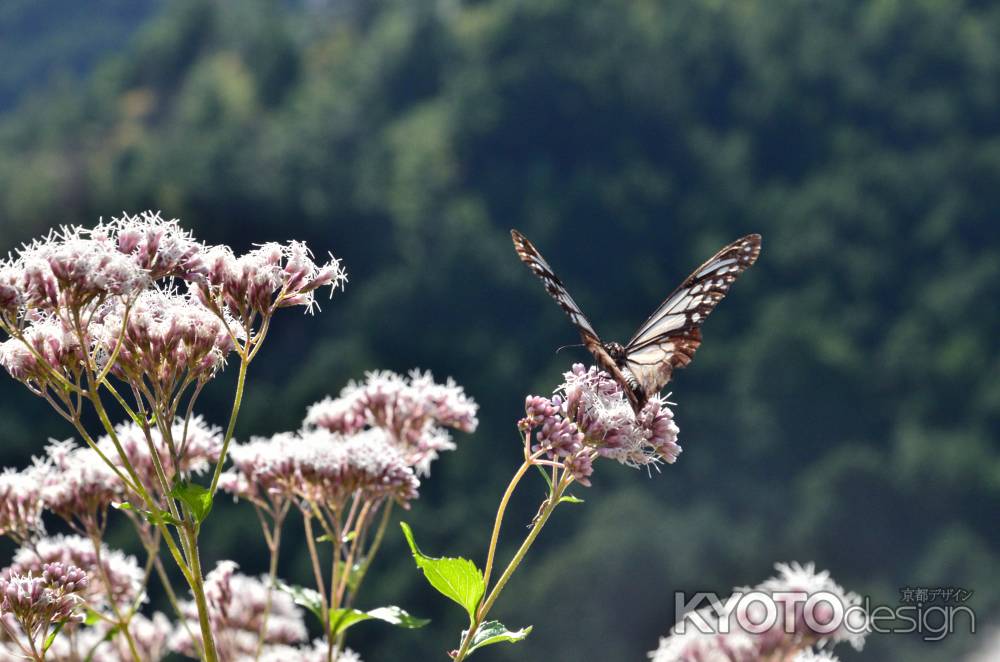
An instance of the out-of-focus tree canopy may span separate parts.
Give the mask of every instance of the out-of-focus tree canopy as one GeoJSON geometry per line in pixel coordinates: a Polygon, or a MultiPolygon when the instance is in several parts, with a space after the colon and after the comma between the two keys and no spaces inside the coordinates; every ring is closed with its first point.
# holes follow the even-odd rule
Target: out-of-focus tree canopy
{"type": "MultiPolygon", "coordinates": [[[[518,226],[541,248],[604,335],[621,341],[691,269],[725,242],[750,231],[764,234],[763,254],[709,321],[694,363],[671,383],[685,454],[657,476],[599,463],[586,505],[561,508],[495,611],[509,627],[536,626],[526,643],[476,654],[488,660],[640,660],[674,621],[674,590],[721,590],[763,580],[776,560],[816,561],[847,587],[894,605],[903,586],[966,587],[983,625],[1000,610],[1000,223],[1000,8],[991,2],[926,0],[851,2],[772,0],[380,2],[184,2],[169,3],[127,39],[78,46],[69,15],[45,30],[53,49],[104,53],[85,76],[45,84],[0,117],[0,235],[4,250],[55,225],[150,208],[181,219],[205,240],[237,244],[296,237],[345,259],[351,278],[345,293],[314,318],[284,315],[253,369],[240,436],[297,428],[306,406],[369,369],[422,367],[456,379],[482,404],[480,431],[437,465],[408,519],[428,551],[482,557],[496,502],[520,455],[515,425],[527,393],[548,393],[582,350],[553,351],[576,340],[573,329],[511,250],[507,229],[518,226]]],[[[441,660],[464,623],[421,582],[399,535],[390,535],[362,602],[392,602],[435,622],[417,633],[359,626],[353,645],[372,660],[441,660]]],[[[7,378],[0,383],[0,439],[6,464],[24,463],[49,437],[70,434],[37,400],[7,378]]],[[[233,506],[206,531],[207,563],[233,556],[248,573],[264,569],[246,541],[259,535],[248,507],[233,506]]],[[[841,651],[844,660],[954,660],[981,639],[957,635],[935,645],[898,635],[871,637],[863,655],[841,651]]],[[[205,416],[223,422],[232,376],[218,380],[202,402],[205,416]]],[[[537,506],[541,488],[516,503],[506,530],[515,541],[537,506]]],[[[286,553],[286,576],[306,579],[302,553],[286,553]]],[[[7,62],[0,97],[17,79],[7,62]]]]}

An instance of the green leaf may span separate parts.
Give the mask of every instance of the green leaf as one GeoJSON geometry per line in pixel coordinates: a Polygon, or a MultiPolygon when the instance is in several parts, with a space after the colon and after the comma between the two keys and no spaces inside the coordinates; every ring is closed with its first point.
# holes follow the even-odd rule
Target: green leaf
{"type": "MultiPolygon", "coordinates": [[[[479,626],[474,634],[472,642],[468,651],[469,654],[478,649],[493,644],[506,642],[515,643],[525,639],[532,630],[532,626],[511,632],[498,621],[486,621],[479,626]]],[[[462,636],[463,641],[468,631],[463,631],[462,636]]]]}
{"type": "Polygon", "coordinates": [[[461,558],[434,558],[424,555],[416,545],[411,529],[405,522],[401,522],[401,527],[412,552],[417,565],[423,572],[426,579],[439,592],[461,605],[467,611],[471,623],[474,619],[474,614],[485,591],[482,573],[471,561],[461,558]]]}
{"type": "Polygon", "coordinates": [[[187,505],[195,520],[195,522],[199,524],[205,520],[212,509],[213,499],[209,490],[199,484],[181,481],[175,484],[169,493],[169,496],[180,500],[187,505]]]}
{"type": "Polygon", "coordinates": [[[349,569],[345,564],[338,565],[337,574],[338,581],[342,580],[346,572],[347,587],[352,591],[356,590],[366,568],[368,562],[367,558],[353,564],[349,569]]]}
{"type": "Polygon", "coordinates": [[[428,624],[431,620],[413,617],[399,607],[392,606],[374,609],[366,612],[355,609],[339,609],[331,612],[330,635],[333,639],[355,624],[361,622],[374,619],[383,621],[401,627],[409,629],[419,628],[428,624]]]}
{"type": "Polygon", "coordinates": [[[305,608],[314,614],[321,624],[323,623],[323,603],[321,595],[315,590],[303,587],[291,585],[278,581],[277,588],[291,596],[296,604],[305,608]]]}
{"type": "Polygon", "coordinates": [[[323,534],[321,535],[314,540],[317,542],[332,542],[332,538],[327,534],[323,534]]]}
{"type": "Polygon", "coordinates": [[[116,509],[135,512],[139,514],[150,523],[155,525],[163,523],[175,526],[180,526],[180,522],[170,513],[164,510],[153,512],[138,508],[127,502],[111,502],[111,506],[116,509]]]}
{"type": "Polygon", "coordinates": [[[535,465],[536,469],[540,472],[546,483],[551,491],[553,487],[552,481],[550,476],[548,472],[541,466],[535,465]]]}
{"type": "Polygon", "coordinates": [[[92,609],[87,608],[86,612],[86,616],[84,624],[88,626],[92,626],[102,621],[103,619],[100,613],[92,609]]]}
{"type": "Polygon", "coordinates": [[[55,626],[53,630],[46,638],[43,645],[43,652],[47,652],[64,626],[67,621],[59,621],[55,626]]]}
{"type": "Polygon", "coordinates": [[[571,495],[565,495],[560,498],[558,503],[566,503],[579,504],[584,503],[584,500],[575,496],[571,495]]]}

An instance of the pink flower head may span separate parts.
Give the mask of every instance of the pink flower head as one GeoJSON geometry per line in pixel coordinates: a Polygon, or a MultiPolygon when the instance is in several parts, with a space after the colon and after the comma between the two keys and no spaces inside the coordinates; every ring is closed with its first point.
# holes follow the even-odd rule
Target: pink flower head
{"type": "Polygon", "coordinates": [[[118,605],[131,604],[140,594],[144,574],[134,557],[101,544],[100,567],[92,542],[84,537],[70,535],[58,535],[41,539],[32,547],[21,547],[15,553],[12,565],[0,573],[0,577],[31,574],[40,577],[46,565],[54,563],[80,568],[93,578],[89,585],[85,585],[81,595],[92,605],[96,607],[107,604],[109,593],[118,605]],[[110,582],[110,592],[104,583],[104,573],[110,582]]]}
{"type": "Polygon", "coordinates": [[[138,215],[125,215],[95,229],[95,233],[106,235],[111,243],[120,252],[128,256],[154,280],[169,277],[191,280],[204,274],[203,252],[204,248],[189,232],[181,228],[177,220],[164,221],[159,212],[145,211],[138,215]]]}
{"type": "MultiPolygon", "coordinates": [[[[108,662],[133,662],[134,658],[123,634],[109,622],[102,620],[95,624],[73,630],[73,637],[57,637],[46,656],[46,661],[59,662],[78,662],[80,658],[79,651],[88,651],[93,661],[108,662]]],[[[173,626],[167,617],[161,612],[155,612],[150,618],[141,613],[136,613],[129,619],[129,630],[140,659],[144,662],[158,662],[163,659],[170,653],[168,641],[173,632],[173,626]]]]}
{"type": "Polygon", "coordinates": [[[564,382],[553,397],[527,396],[525,403],[525,417],[518,422],[519,428],[526,434],[534,433],[533,452],[544,451],[551,460],[561,462],[583,485],[589,485],[589,477],[593,472],[592,462],[597,456],[610,458],[629,466],[649,466],[661,462],[674,463],[681,450],[677,442],[678,430],[665,400],[659,397],[651,399],[637,416],[618,383],[605,373],[594,367],[587,369],[576,363],[569,372],[564,373],[564,382]]]}
{"type": "MultiPolygon", "coordinates": [[[[271,604],[264,643],[272,645],[289,645],[305,641],[307,637],[302,610],[296,606],[289,595],[267,586],[266,577],[259,579],[237,573],[238,565],[231,561],[222,561],[205,577],[205,591],[210,619],[220,659],[226,662],[235,662],[253,658],[269,595],[271,604]]],[[[195,647],[201,641],[192,641],[189,631],[199,638],[197,609],[193,601],[181,605],[181,610],[191,623],[190,629],[176,628],[170,642],[172,650],[197,658],[195,647]]]]}
{"type": "Polygon", "coordinates": [[[22,335],[23,339],[11,338],[0,344],[0,363],[12,377],[38,392],[44,391],[56,378],[52,373],[57,373],[72,383],[75,375],[80,373],[86,356],[75,334],[70,331],[61,320],[52,315],[43,314],[36,317],[34,322],[24,329],[22,335]]]}
{"type": "Polygon", "coordinates": [[[760,660],[790,660],[794,662],[829,662],[837,659],[815,649],[847,642],[860,651],[867,633],[867,615],[860,609],[861,597],[846,592],[831,580],[827,572],[816,573],[812,564],[805,565],[793,564],[776,564],[779,575],[753,587],[737,588],[732,600],[722,601],[727,607],[707,608],[685,615],[649,656],[655,662],[701,662],[707,660],[726,662],[756,662],[760,660]],[[763,600],[773,600],[772,616],[763,600]],[[760,627],[773,618],[773,625],[765,630],[760,627]],[[838,623],[831,620],[836,611],[840,611],[838,623]],[[833,602],[839,603],[837,610],[829,608],[833,602]]]}
{"type": "Polygon", "coordinates": [[[12,324],[24,304],[23,273],[13,266],[6,260],[0,260],[0,319],[8,324],[12,324]]]}
{"type": "Polygon", "coordinates": [[[198,287],[198,294],[204,304],[217,312],[226,307],[237,319],[248,319],[254,314],[268,317],[278,308],[303,305],[310,311],[315,304],[315,290],[325,286],[331,287],[331,293],[346,283],[346,273],[338,260],[334,258],[322,265],[316,265],[307,246],[301,242],[292,241],[285,244],[267,243],[237,258],[226,245],[209,248],[204,255],[206,278],[198,287]]]}
{"type": "Polygon", "coordinates": [[[303,499],[338,507],[358,490],[368,499],[392,498],[403,504],[416,497],[419,481],[394,445],[382,430],[370,430],[351,435],[342,435],[323,430],[314,430],[297,433],[280,433],[269,439],[256,439],[246,444],[237,444],[229,452],[235,468],[226,474],[220,484],[224,490],[251,500],[259,500],[265,497],[303,499]]]}
{"type": "MultiPolygon", "coordinates": [[[[782,607],[779,611],[780,618],[773,631],[761,635],[769,645],[781,650],[789,638],[821,645],[847,642],[859,651],[862,647],[868,630],[867,615],[860,610],[861,598],[856,593],[846,591],[832,580],[828,571],[817,572],[813,563],[803,565],[794,562],[789,564],[779,562],[775,565],[778,575],[762,582],[755,589],[774,595],[777,603],[782,607]],[[811,596],[820,594],[827,596],[813,607],[807,619],[802,601],[796,600],[796,596],[811,596]],[[848,619],[835,623],[836,608],[826,598],[838,603],[845,611],[852,607],[853,622],[848,619]],[[828,630],[836,623],[836,629],[828,630]]],[[[745,613],[736,617],[746,617],[745,613]]]]}
{"type": "Polygon", "coordinates": [[[71,438],[63,441],[50,440],[44,458],[36,459],[35,470],[41,481],[41,494],[45,507],[69,522],[94,523],[112,502],[121,498],[124,490],[124,485],[107,464],[90,448],[77,446],[71,438]]]}
{"type": "Polygon", "coordinates": [[[51,233],[46,237],[22,248],[12,266],[23,274],[22,289],[25,306],[50,311],[82,311],[92,304],[114,296],[130,297],[150,285],[151,280],[146,271],[131,258],[121,253],[102,231],[95,232],[78,226],[71,226],[51,233]]]}
{"type": "MultiPolygon", "coordinates": [[[[309,645],[294,647],[283,645],[265,646],[258,662],[326,662],[329,648],[326,639],[316,639],[309,645]]],[[[343,648],[339,653],[336,662],[362,662],[361,656],[349,648],[343,648]]]]}
{"type": "Polygon", "coordinates": [[[112,371],[119,378],[136,384],[146,379],[168,393],[187,379],[204,382],[212,378],[224,366],[227,356],[234,346],[230,330],[242,337],[242,329],[232,321],[228,325],[189,296],[152,288],[140,294],[130,308],[119,302],[109,310],[104,318],[100,342],[104,358],[112,357],[117,348],[118,352],[112,371]]]}
{"type": "Polygon", "coordinates": [[[85,572],[78,567],[57,562],[43,564],[39,573],[6,573],[0,577],[0,615],[11,615],[28,638],[33,641],[50,627],[58,623],[70,621],[84,621],[83,607],[84,599],[82,595],[88,587],[88,578],[85,572]]]}
{"type": "Polygon", "coordinates": [[[441,451],[452,450],[455,446],[445,428],[456,429],[465,432],[474,432],[478,424],[476,416],[478,406],[451,378],[444,384],[434,382],[432,374],[414,370],[405,378],[393,372],[370,372],[363,383],[350,382],[335,400],[329,397],[309,407],[304,423],[306,429],[320,428],[347,434],[372,426],[385,430],[420,474],[429,473],[429,466],[441,451]]]}
{"type": "Polygon", "coordinates": [[[19,472],[9,468],[0,473],[0,535],[5,535],[22,544],[39,533],[45,533],[41,515],[43,508],[41,475],[40,477],[35,467],[19,472]]]}
{"type": "MultiPolygon", "coordinates": [[[[186,426],[183,419],[177,418],[170,427],[171,440],[180,459],[179,471],[182,477],[203,473],[217,462],[222,449],[222,431],[218,426],[211,426],[200,416],[193,416],[186,426]]],[[[131,420],[115,427],[116,437],[129,461],[140,477],[142,483],[149,488],[155,488],[159,483],[146,434],[141,427],[131,420]]],[[[178,477],[178,467],[174,466],[173,457],[160,429],[154,426],[149,431],[149,436],[167,478],[171,481],[178,477]]],[[[124,466],[111,438],[106,435],[98,441],[98,447],[118,466],[124,466]]]]}

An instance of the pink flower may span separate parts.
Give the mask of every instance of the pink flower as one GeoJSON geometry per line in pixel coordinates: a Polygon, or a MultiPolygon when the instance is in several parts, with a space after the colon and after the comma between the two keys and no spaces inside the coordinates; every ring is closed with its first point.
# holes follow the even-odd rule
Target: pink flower
{"type": "Polygon", "coordinates": [[[41,478],[32,467],[21,472],[17,472],[12,469],[5,469],[0,475],[0,535],[7,535],[19,543],[23,543],[40,533],[44,533],[44,527],[41,516],[43,507],[41,478]]]}
{"type": "Polygon", "coordinates": [[[637,416],[620,386],[605,373],[594,367],[587,369],[576,363],[569,372],[564,373],[564,382],[552,397],[528,396],[525,402],[525,416],[517,425],[526,434],[534,433],[533,452],[543,451],[548,460],[562,463],[580,484],[589,485],[589,477],[593,471],[592,461],[597,457],[607,457],[629,466],[648,466],[662,462],[673,463],[681,451],[677,441],[679,431],[673,420],[673,414],[662,397],[653,398],[637,416]]]}
{"type": "Polygon", "coordinates": [[[45,507],[69,522],[95,523],[113,501],[121,499],[124,492],[124,485],[107,464],[90,448],[77,446],[71,438],[63,441],[51,440],[46,449],[46,457],[36,460],[35,471],[41,481],[41,494],[45,507]]]}
{"type": "Polygon", "coordinates": [[[11,338],[0,344],[0,363],[14,379],[20,381],[36,392],[43,392],[54,379],[53,372],[63,376],[68,381],[72,382],[81,369],[81,365],[85,360],[85,354],[75,334],[61,321],[53,315],[42,314],[35,316],[35,321],[22,331],[23,339],[11,338]]]}
{"type": "Polygon", "coordinates": [[[79,311],[107,297],[134,295],[152,282],[148,273],[132,259],[122,254],[100,229],[94,231],[71,225],[18,250],[17,259],[10,265],[23,274],[22,295],[26,306],[54,312],[58,310],[79,311]]]}
{"type": "Polygon", "coordinates": [[[151,288],[139,295],[129,308],[122,302],[114,302],[103,317],[98,342],[106,361],[119,348],[112,371],[118,378],[137,384],[146,379],[167,394],[187,379],[203,383],[212,378],[225,365],[226,357],[235,347],[230,331],[243,338],[243,330],[231,320],[228,325],[190,296],[151,288]],[[127,311],[127,322],[123,319],[127,311]]]}
{"type": "Polygon", "coordinates": [[[107,604],[109,594],[120,605],[128,605],[138,597],[143,581],[143,573],[134,557],[101,545],[100,566],[91,540],[78,536],[59,535],[39,540],[33,547],[21,547],[15,553],[12,565],[0,573],[0,577],[32,574],[39,577],[47,564],[58,563],[83,569],[93,580],[82,594],[95,608],[107,604]],[[110,592],[104,584],[104,573],[109,578],[110,592]]]}
{"type": "Polygon", "coordinates": [[[95,229],[95,233],[105,234],[118,251],[128,256],[153,279],[172,277],[190,280],[204,274],[204,247],[192,237],[190,233],[181,228],[177,220],[164,221],[158,212],[147,211],[135,216],[125,215],[95,229]]]}
{"type": "Polygon", "coordinates": [[[303,499],[336,507],[360,489],[364,499],[392,498],[403,504],[416,497],[419,481],[400,453],[382,430],[372,430],[350,435],[339,435],[322,429],[297,433],[280,433],[268,439],[257,438],[246,444],[236,444],[229,452],[235,468],[228,472],[220,483],[222,489],[251,500],[259,500],[265,497],[303,499]]]}
{"type": "MultiPolygon", "coordinates": [[[[269,593],[271,604],[264,643],[274,645],[289,645],[305,641],[307,637],[302,610],[296,606],[288,594],[266,587],[266,577],[259,579],[236,573],[238,565],[231,561],[222,561],[205,577],[205,591],[210,619],[220,659],[226,662],[237,662],[252,657],[255,652],[269,593]]],[[[178,627],[170,639],[171,649],[196,658],[195,645],[186,629],[178,627]]],[[[190,632],[199,637],[197,610],[194,602],[183,603],[181,609],[190,621],[190,632]]]]}
{"type": "MultiPolygon", "coordinates": [[[[203,473],[217,462],[222,449],[222,430],[216,426],[211,426],[200,416],[193,416],[186,427],[188,433],[185,438],[185,420],[177,418],[170,427],[171,440],[180,458],[180,474],[185,477],[203,473]]],[[[142,484],[157,493],[159,482],[145,433],[139,425],[130,421],[115,427],[116,437],[130,463],[140,477],[142,484]]],[[[154,426],[150,429],[150,437],[162,467],[169,481],[173,481],[178,475],[169,447],[158,427],[154,426]]],[[[105,435],[98,442],[98,446],[118,467],[125,467],[110,436],[105,435]]],[[[89,449],[81,449],[81,452],[89,452],[96,460],[100,459],[89,449]]],[[[114,480],[120,483],[116,476],[114,480]]]]}
{"type": "Polygon", "coordinates": [[[338,260],[334,258],[322,265],[315,264],[308,248],[304,243],[292,241],[285,244],[267,243],[237,258],[227,246],[216,246],[206,250],[203,257],[207,276],[197,284],[198,295],[204,304],[217,313],[227,308],[237,319],[248,320],[253,315],[270,316],[278,307],[303,306],[311,310],[315,304],[315,290],[325,286],[331,288],[331,293],[346,283],[346,273],[338,260]]]}
{"type": "Polygon", "coordinates": [[[828,572],[816,572],[813,565],[779,564],[775,566],[779,574],[752,588],[746,587],[734,589],[746,597],[722,601],[728,608],[716,610],[710,607],[685,615],[672,629],[670,635],[661,639],[658,649],[648,655],[655,662],[756,662],[764,660],[790,660],[794,662],[828,662],[837,660],[833,656],[815,649],[847,642],[860,651],[867,633],[867,615],[860,609],[861,599],[855,594],[846,592],[831,580],[828,572]],[[768,597],[773,603],[772,615],[762,600],[768,597]],[[769,618],[774,619],[771,627],[762,630],[769,618]],[[842,620],[835,622],[832,617],[838,610],[842,620]],[[834,602],[843,610],[830,608],[834,602]],[[805,613],[806,605],[811,605],[809,614],[805,613]],[[817,624],[823,624],[822,631],[817,630],[817,624]]]}
{"type": "Polygon", "coordinates": [[[60,563],[45,563],[38,574],[32,572],[8,574],[0,577],[0,615],[11,615],[28,638],[33,641],[52,626],[65,621],[80,621],[84,619],[82,594],[88,586],[88,578],[85,572],[77,567],[60,563]]]}
{"type": "Polygon", "coordinates": [[[432,374],[413,370],[407,378],[388,371],[367,373],[365,383],[348,383],[336,400],[329,397],[309,407],[304,423],[305,429],[320,428],[345,434],[359,431],[369,426],[385,429],[406,456],[407,462],[416,467],[419,474],[426,475],[432,462],[441,451],[452,450],[455,446],[445,428],[456,429],[465,432],[474,432],[478,424],[476,416],[478,406],[452,379],[443,384],[434,382],[432,374]]]}
{"type": "MultiPolygon", "coordinates": [[[[72,629],[72,636],[58,636],[46,655],[46,662],[80,662],[81,658],[80,651],[92,652],[91,660],[103,662],[135,662],[127,642],[122,632],[112,632],[112,623],[102,620],[96,624],[72,629]]],[[[129,630],[140,658],[144,662],[159,662],[169,654],[168,640],[173,632],[173,625],[163,613],[155,612],[151,618],[139,613],[134,614],[129,621],[129,630]]]]}
{"type": "MultiPolygon", "coordinates": [[[[294,647],[281,645],[265,647],[258,662],[327,662],[328,644],[326,640],[318,639],[307,646],[294,647]]],[[[350,648],[341,650],[335,662],[362,662],[361,657],[350,648]]]]}

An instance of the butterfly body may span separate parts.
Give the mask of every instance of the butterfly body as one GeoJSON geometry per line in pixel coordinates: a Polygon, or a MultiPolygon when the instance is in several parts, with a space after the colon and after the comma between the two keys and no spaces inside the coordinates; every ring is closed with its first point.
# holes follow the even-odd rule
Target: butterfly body
{"type": "Polygon", "coordinates": [[[580,334],[586,347],[594,356],[601,368],[610,374],[622,386],[636,413],[670,380],[673,370],[688,365],[701,342],[700,326],[726,294],[738,275],[755,262],[760,252],[761,239],[760,235],[748,235],[724,247],[696,270],[671,293],[639,328],[628,343],[603,342],[561,281],[531,242],[520,232],[511,230],[512,238],[519,257],[543,282],[547,290],[568,315],[580,334]]]}

